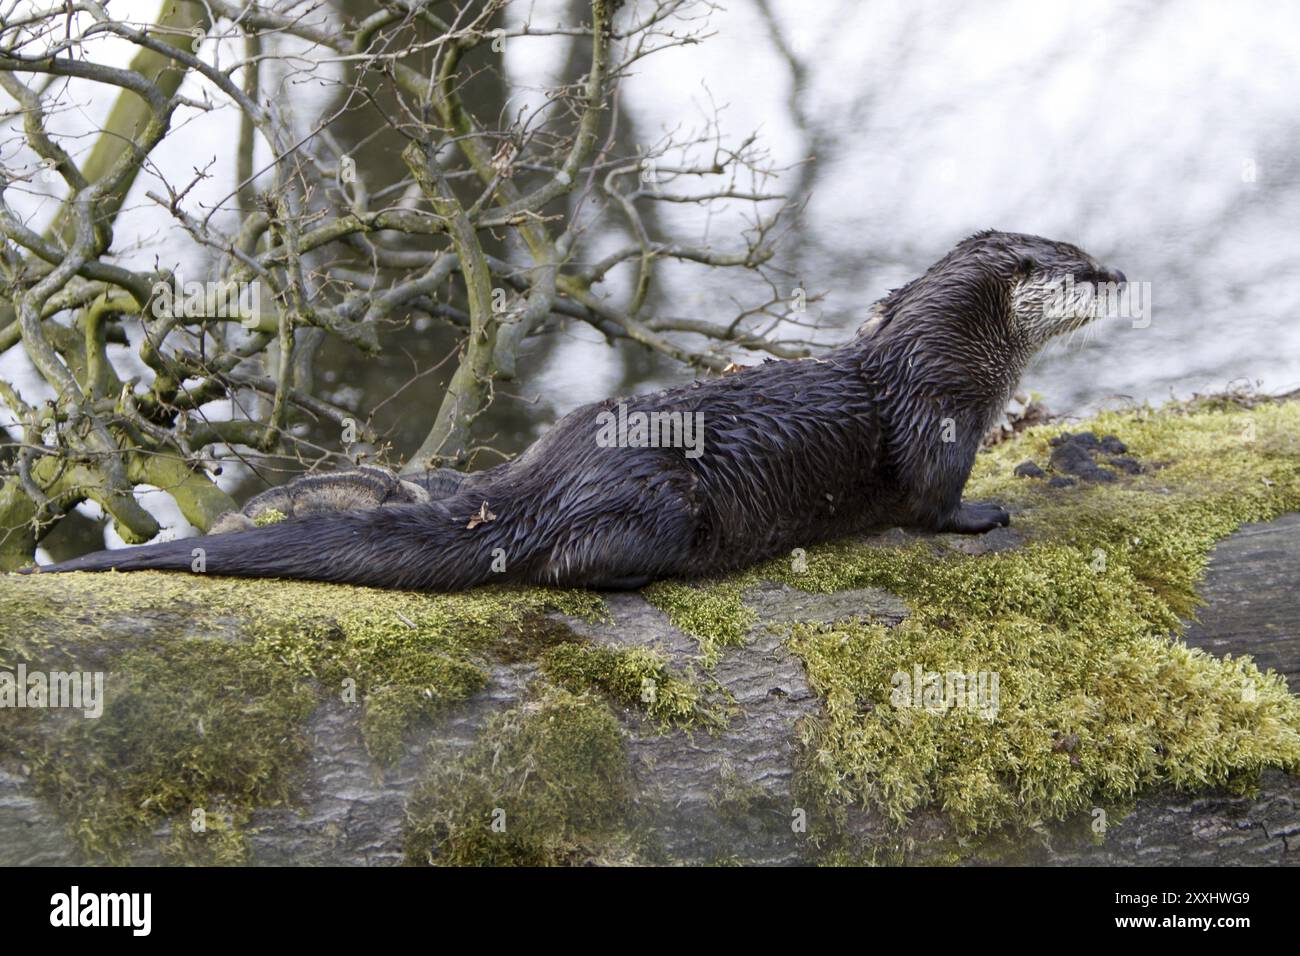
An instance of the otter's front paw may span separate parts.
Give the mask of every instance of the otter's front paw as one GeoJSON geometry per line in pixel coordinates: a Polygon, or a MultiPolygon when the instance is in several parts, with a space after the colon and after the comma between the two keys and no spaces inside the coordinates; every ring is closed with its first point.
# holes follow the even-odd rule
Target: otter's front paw
{"type": "Polygon", "coordinates": [[[963,502],[946,525],[940,530],[948,532],[967,534],[977,534],[986,532],[995,528],[1010,525],[1010,515],[1004,508],[992,503],[969,503],[963,502]]]}

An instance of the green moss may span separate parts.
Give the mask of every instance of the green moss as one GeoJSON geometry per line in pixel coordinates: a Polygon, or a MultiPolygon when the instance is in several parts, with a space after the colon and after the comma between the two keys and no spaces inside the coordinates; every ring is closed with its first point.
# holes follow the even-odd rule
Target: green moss
{"type": "Polygon", "coordinates": [[[699,641],[701,665],[711,670],[716,664],[724,647],[742,644],[756,620],[755,612],[743,603],[742,595],[746,587],[759,578],[752,573],[743,573],[730,578],[696,582],[664,581],[656,583],[642,590],[646,600],[666,613],[673,624],[699,641]]]}
{"type": "MultiPolygon", "coordinates": [[[[189,850],[207,849],[221,859],[242,858],[242,839],[221,822],[232,817],[242,822],[252,807],[285,804],[294,789],[294,770],[306,751],[300,727],[316,702],[287,668],[265,666],[244,647],[188,638],[170,645],[166,656],[140,651],[125,654],[107,681],[104,714],[96,719],[69,717],[62,733],[42,736],[38,745],[26,753],[38,790],[72,822],[75,837],[89,854],[119,859],[133,837],[163,819],[174,818],[174,831],[190,831],[189,850]],[[193,811],[201,810],[213,823],[203,835],[192,833],[193,811]]],[[[175,840],[175,852],[185,849],[175,840]]]]}
{"type": "Polygon", "coordinates": [[[602,692],[619,704],[641,710],[664,728],[701,726],[717,727],[725,725],[725,713],[719,701],[711,701],[696,681],[674,675],[660,653],[644,647],[622,648],[589,644],[565,643],[552,648],[541,659],[543,673],[556,684],[576,693],[591,690],[602,692]]]}
{"type": "Polygon", "coordinates": [[[273,508],[269,508],[256,515],[253,519],[253,524],[258,527],[265,526],[280,522],[286,519],[286,515],[282,512],[273,508]]]}
{"type": "Polygon", "coordinates": [[[173,822],[171,835],[160,847],[165,860],[179,865],[228,866],[239,866],[247,863],[247,844],[245,832],[249,814],[247,808],[220,805],[205,810],[200,818],[192,810],[188,822],[183,814],[173,822]]]}
{"type": "Polygon", "coordinates": [[[494,717],[467,752],[455,760],[435,763],[428,777],[418,786],[409,803],[406,848],[408,862],[447,865],[549,865],[608,860],[610,854],[628,846],[626,832],[630,809],[631,782],[622,729],[608,706],[597,697],[551,688],[537,699],[494,717]]]}
{"type": "Polygon", "coordinates": [[[966,494],[1017,505],[1016,526],[1028,539],[1018,550],[975,557],[937,552],[929,543],[881,548],[844,542],[808,550],[808,573],[794,576],[776,562],[763,572],[806,590],[827,591],[873,584],[907,598],[914,614],[894,629],[859,621],[797,626],[789,645],[804,659],[813,688],[826,699],[824,718],[803,728],[813,789],[838,800],[871,805],[901,825],[925,807],[942,809],[960,833],[985,832],[1003,823],[1036,825],[1161,784],[1187,789],[1219,784],[1245,785],[1264,767],[1300,768],[1300,706],[1277,674],[1260,672],[1249,660],[1217,659],[1170,638],[1197,604],[1196,590],[1214,542],[1244,523],[1300,509],[1300,403],[1240,410],[1107,412],[1087,426],[1099,434],[1116,433],[1140,459],[1163,467],[1113,484],[1057,490],[1010,475],[1015,464],[1029,457],[1045,463],[1056,427],[1037,428],[981,457],[966,494]],[[893,706],[894,675],[926,672],[982,672],[999,675],[999,706],[992,720],[971,709],[932,710],[893,706]]]}
{"type": "MultiPolygon", "coordinates": [[[[519,625],[505,629],[501,637],[493,643],[492,652],[494,659],[508,664],[539,661],[548,650],[567,643],[579,643],[584,640],[564,621],[554,616],[534,616],[521,621],[519,625]]],[[[609,622],[608,614],[589,616],[588,620],[609,622]]]]}
{"type": "MultiPolygon", "coordinates": [[[[50,725],[32,719],[30,710],[0,709],[0,751],[31,765],[34,784],[58,804],[79,843],[90,856],[118,856],[135,832],[174,817],[174,831],[188,829],[191,809],[226,805],[236,833],[254,808],[282,803],[291,795],[305,719],[327,697],[361,709],[361,727],[368,749],[381,762],[400,756],[404,736],[414,720],[433,717],[483,686],[497,643],[526,646],[529,633],[549,608],[591,619],[604,609],[599,597],[585,592],[484,589],[457,595],[428,595],[323,584],[141,572],[129,574],[75,574],[0,578],[0,665],[107,671],[107,702],[103,718],[50,725]]],[[[172,850],[210,854],[217,842],[205,836],[172,840],[172,850]]],[[[219,857],[228,858],[239,842],[231,835],[219,857]]]]}
{"type": "Polygon", "coordinates": [[[451,704],[466,698],[486,684],[484,671],[475,664],[451,658],[409,650],[388,652],[370,649],[360,654],[349,655],[349,660],[331,662],[336,674],[367,674],[361,729],[369,752],[381,762],[394,764],[403,753],[406,731],[418,717],[433,718],[451,704]]]}

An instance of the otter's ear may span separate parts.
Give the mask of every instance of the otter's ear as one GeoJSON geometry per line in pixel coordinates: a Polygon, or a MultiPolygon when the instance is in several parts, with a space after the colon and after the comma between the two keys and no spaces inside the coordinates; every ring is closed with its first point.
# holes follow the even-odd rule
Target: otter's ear
{"type": "Polygon", "coordinates": [[[1038,264],[1031,256],[1022,256],[1017,265],[1016,271],[1019,276],[1024,277],[1029,276],[1038,269],[1038,264]]]}

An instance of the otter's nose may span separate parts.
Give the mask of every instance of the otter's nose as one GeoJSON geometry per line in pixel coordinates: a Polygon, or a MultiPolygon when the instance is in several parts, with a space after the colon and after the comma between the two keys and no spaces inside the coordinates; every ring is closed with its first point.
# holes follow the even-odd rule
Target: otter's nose
{"type": "Polygon", "coordinates": [[[1110,281],[1120,284],[1123,284],[1127,282],[1127,277],[1121,270],[1115,269],[1110,271],[1110,281]]]}

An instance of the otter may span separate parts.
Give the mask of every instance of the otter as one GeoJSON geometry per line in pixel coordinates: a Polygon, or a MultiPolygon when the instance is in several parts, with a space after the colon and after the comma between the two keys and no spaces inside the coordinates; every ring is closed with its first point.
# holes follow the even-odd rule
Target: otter
{"type": "MultiPolygon", "coordinates": [[[[1048,340],[1094,319],[1094,283],[1127,281],[1073,245],[1030,235],[985,231],[964,240],[920,276],[885,296],[850,341],[814,359],[768,361],[718,378],[576,409],[512,461],[473,474],[441,469],[415,481],[369,470],[357,478],[366,508],[312,512],[305,486],[273,490],[267,500],[290,506],[285,520],[241,530],[93,554],[42,568],[44,572],[201,568],[211,574],[305,579],[393,588],[449,591],[494,582],[619,589],[639,587],[657,579],[721,574],[817,542],[891,525],[975,535],[1009,523],[1009,513],[997,504],[961,500],[981,439],[1011,395],[1027,362],[1048,340]],[[646,428],[610,428],[615,421],[699,422],[703,429],[694,451],[682,442],[647,440],[646,428]],[[1075,296],[1062,302],[1061,286],[1072,277],[1075,296]]],[[[354,479],[325,476],[304,481],[348,484],[354,479]]]]}

